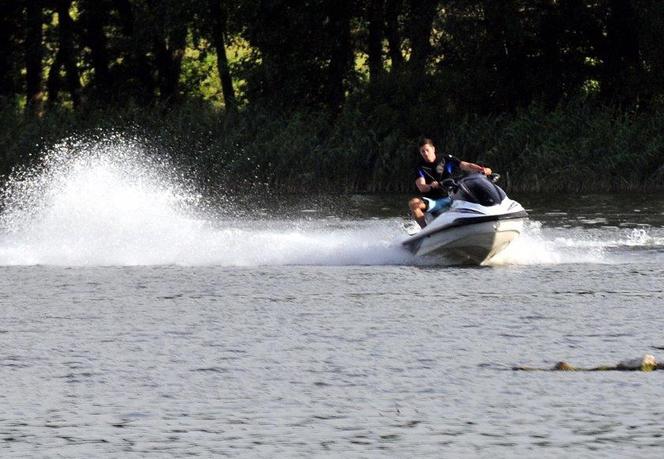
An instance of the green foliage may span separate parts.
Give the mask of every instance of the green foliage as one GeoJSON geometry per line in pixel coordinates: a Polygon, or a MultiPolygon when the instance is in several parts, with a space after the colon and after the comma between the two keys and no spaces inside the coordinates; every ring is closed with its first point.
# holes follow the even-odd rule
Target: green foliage
{"type": "Polygon", "coordinates": [[[158,139],[165,149],[200,172],[211,186],[244,189],[261,186],[284,191],[411,191],[416,139],[423,134],[435,139],[440,149],[468,160],[485,163],[504,174],[509,188],[553,190],[660,188],[663,180],[664,56],[660,45],[664,11],[657,0],[540,1],[434,0],[310,0],[302,2],[243,0],[232,2],[224,0],[63,0],[58,2],[0,1],[0,172],[4,173],[62,137],[105,129],[122,130],[158,139]]]}
{"type": "Polygon", "coordinates": [[[184,51],[181,73],[179,78],[179,82],[182,94],[189,98],[198,98],[210,102],[213,106],[218,107],[222,106],[223,102],[221,86],[217,69],[216,54],[210,52],[208,43],[204,41],[193,42],[192,37],[189,35],[187,45],[184,51]]]}
{"type": "MultiPolygon", "coordinates": [[[[351,104],[335,119],[324,111],[302,111],[287,116],[265,108],[242,111],[234,120],[200,100],[182,104],[176,109],[166,107],[113,109],[101,108],[83,113],[68,111],[49,112],[41,120],[22,116],[13,108],[1,109],[0,164],[5,175],[13,165],[34,158],[46,147],[69,135],[99,134],[103,129],[145,136],[198,177],[208,192],[266,190],[276,192],[413,192],[413,167],[417,159],[416,136],[411,135],[396,110],[384,105],[370,106],[351,104]]],[[[503,185],[511,190],[561,192],[664,189],[664,112],[626,115],[619,111],[572,105],[549,112],[537,106],[514,114],[494,116],[467,116],[457,120],[450,119],[434,137],[440,150],[490,166],[504,177],[503,185]]]]}

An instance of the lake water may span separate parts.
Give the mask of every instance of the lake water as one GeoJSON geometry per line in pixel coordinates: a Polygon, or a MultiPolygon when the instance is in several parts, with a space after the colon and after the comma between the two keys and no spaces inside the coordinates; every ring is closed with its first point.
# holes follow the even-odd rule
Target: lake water
{"type": "Polygon", "coordinates": [[[250,209],[223,201],[202,207],[196,194],[158,167],[135,160],[133,147],[107,149],[78,161],[58,156],[42,169],[15,176],[5,188],[0,225],[0,438],[3,456],[130,457],[154,456],[337,457],[501,457],[521,455],[548,457],[663,457],[664,372],[514,372],[515,364],[547,368],[561,359],[588,368],[650,353],[664,361],[664,195],[514,196],[530,211],[531,219],[524,234],[489,267],[453,267],[438,259],[416,260],[399,248],[407,196],[354,196],[264,201],[250,209]]]}

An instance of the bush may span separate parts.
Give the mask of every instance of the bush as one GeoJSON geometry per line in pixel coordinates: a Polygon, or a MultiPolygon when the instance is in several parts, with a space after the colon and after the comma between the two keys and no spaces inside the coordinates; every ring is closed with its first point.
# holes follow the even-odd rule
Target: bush
{"type": "Polygon", "coordinates": [[[233,192],[267,188],[275,192],[414,192],[412,170],[417,159],[416,140],[422,133],[437,140],[440,150],[467,160],[486,164],[505,177],[504,185],[510,190],[572,192],[579,191],[664,190],[664,111],[636,114],[578,104],[547,111],[537,106],[512,114],[482,116],[472,115],[454,117],[447,113],[423,108],[429,132],[421,132],[418,127],[418,107],[411,107],[404,113],[402,102],[372,104],[370,96],[359,94],[349,100],[342,112],[334,116],[324,112],[303,111],[286,114],[258,108],[246,109],[231,119],[205,102],[191,101],[175,107],[142,108],[131,106],[116,108],[97,107],[84,113],[63,110],[47,112],[41,119],[27,117],[10,107],[0,110],[0,172],[5,175],[15,166],[29,161],[50,145],[68,136],[98,135],[106,130],[145,137],[155,148],[155,154],[167,154],[198,178],[205,189],[212,193],[218,190],[233,192]]]}

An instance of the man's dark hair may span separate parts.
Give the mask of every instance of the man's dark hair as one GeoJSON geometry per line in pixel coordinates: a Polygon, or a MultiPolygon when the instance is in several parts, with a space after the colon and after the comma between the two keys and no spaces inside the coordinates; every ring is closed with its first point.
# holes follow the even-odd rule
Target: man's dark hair
{"type": "Polygon", "coordinates": [[[431,138],[423,137],[422,136],[419,140],[418,144],[418,148],[420,148],[423,146],[428,144],[429,145],[434,146],[434,144],[431,138]]]}

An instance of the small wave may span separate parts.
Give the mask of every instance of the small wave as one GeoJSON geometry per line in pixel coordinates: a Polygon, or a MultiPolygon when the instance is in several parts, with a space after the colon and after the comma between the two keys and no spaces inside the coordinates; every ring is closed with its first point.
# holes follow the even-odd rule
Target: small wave
{"type": "MultiPolygon", "coordinates": [[[[601,263],[606,262],[603,246],[589,247],[571,247],[556,237],[552,239],[542,228],[542,224],[537,221],[531,220],[526,223],[523,233],[508,246],[506,250],[500,253],[490,261],[490,265],[522,265],[545,264],[578,263],[601,263]]],[[[566,240],[580,242],[579,235],[566,240]]]]}
{"type": "Polygon", "coordinates": [[[492,260],[491,265],[520,264],[526,265],[537,264],[589,263],[618,263],[625,260],[622,253],[625,249],[652,248],[664,248],[664,237],[650,235],[648,230],[642,228],[622,229],[605,229],[555,228],[545,229],[540,222],[531,220],[526,225],[524,232],[507,249],[492,260]]]}

